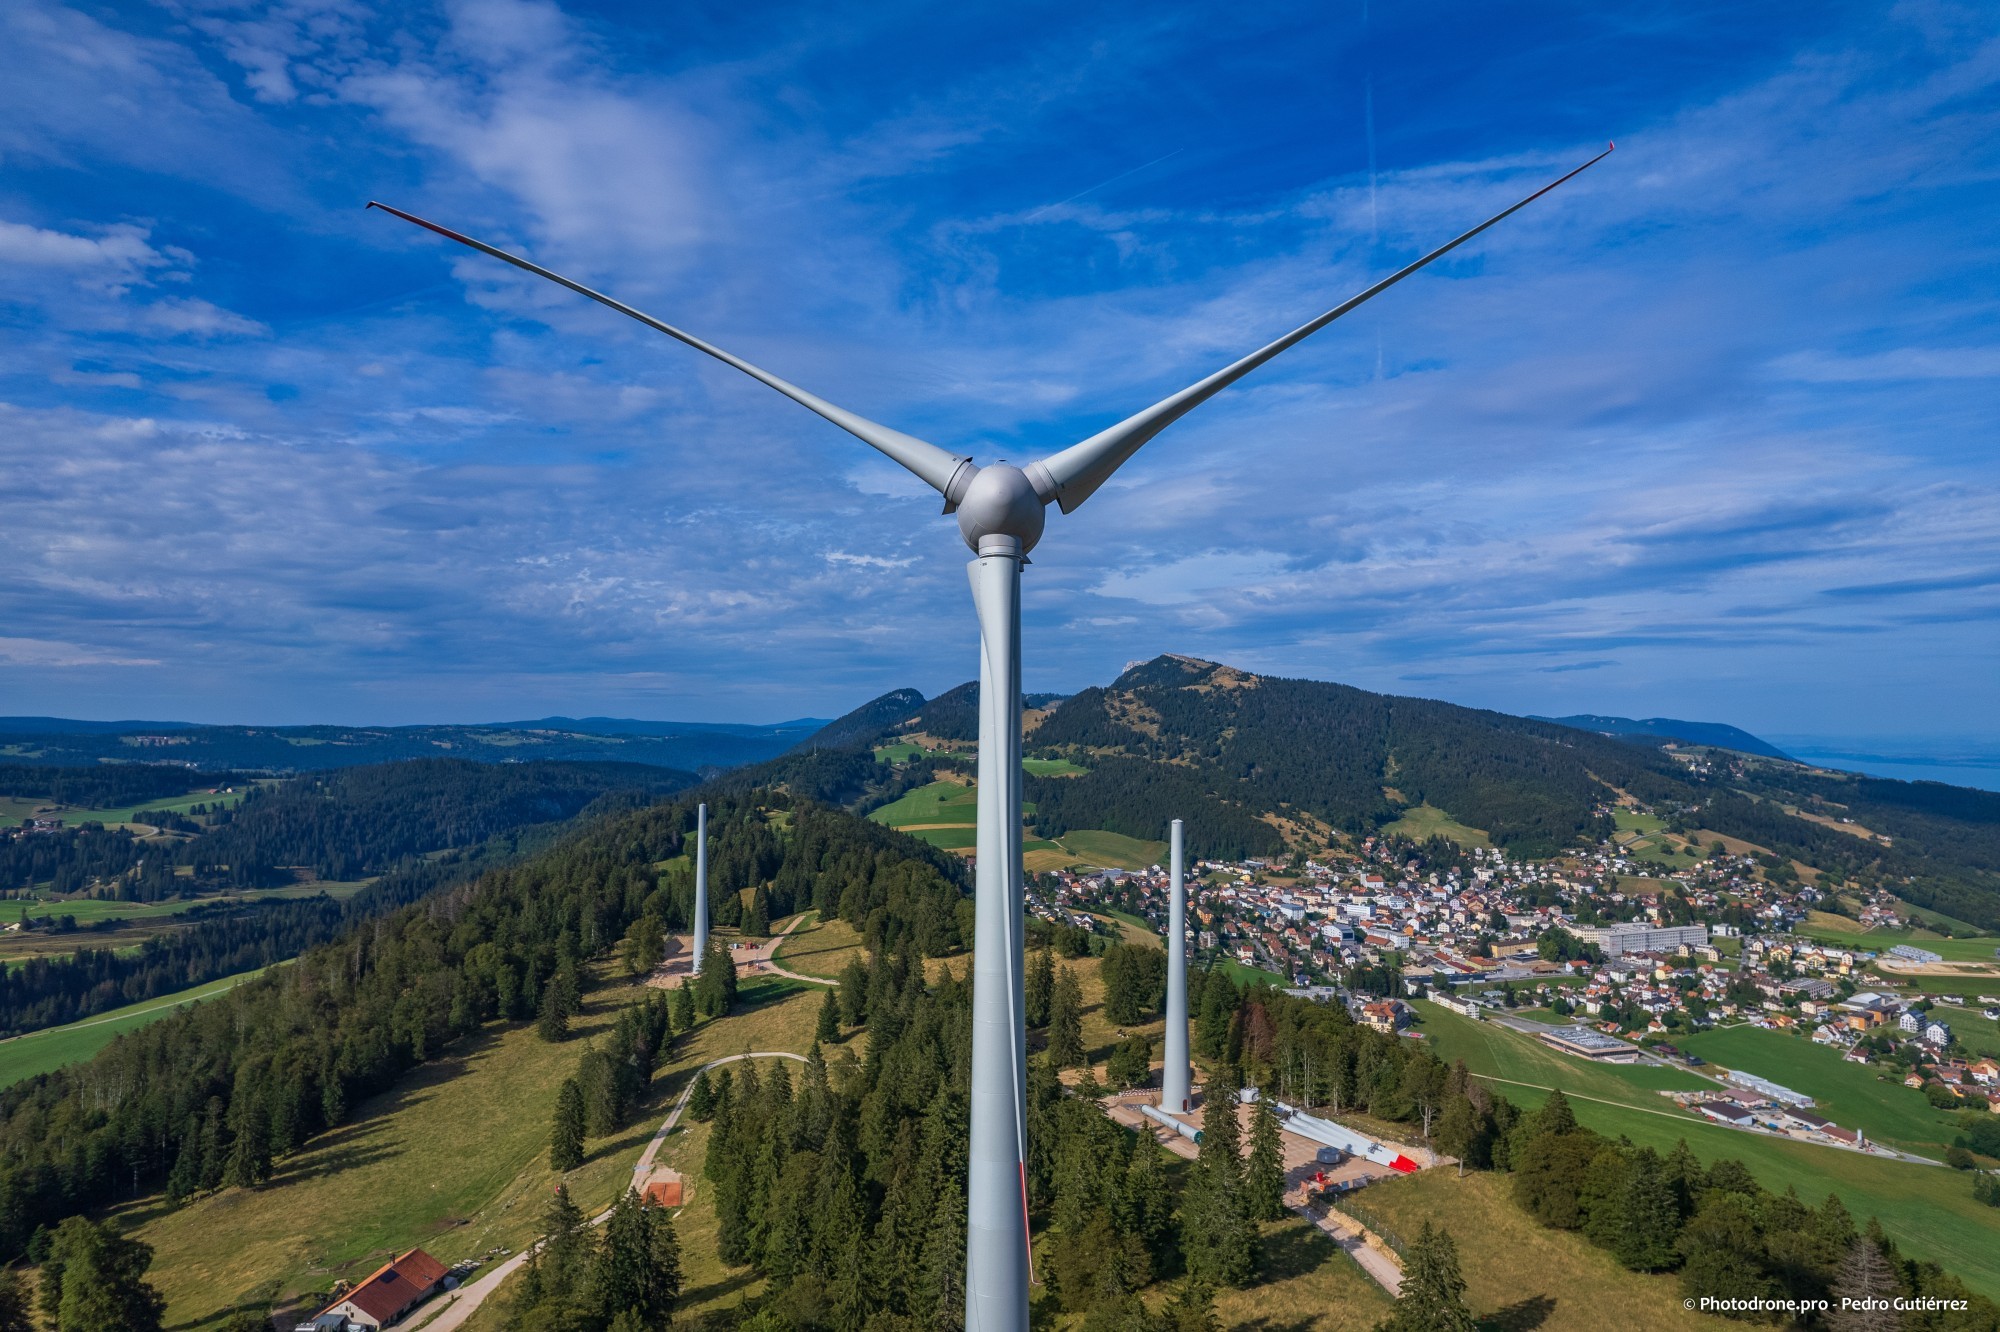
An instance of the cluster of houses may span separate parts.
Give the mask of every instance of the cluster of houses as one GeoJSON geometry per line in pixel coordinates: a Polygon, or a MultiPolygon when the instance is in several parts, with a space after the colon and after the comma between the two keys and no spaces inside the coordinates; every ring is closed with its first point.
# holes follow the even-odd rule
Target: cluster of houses
{"type": "MultiPolygon", "coordinates": [[[[1968,1103],[2000,1109],[2000,1090],[1959,1054],[1950,1021],[1888,978],[1869,974],[1876,953],[1800,938],[1790,932],[1822,898],[1811,885],[1766,879],[1754,857],[1715,853],[1663,877],[1612,842],[1545,862],[1526,861],[1491,848],[1471,848],[1437,869],[1405,856],[1408,845],[1371,837],[1350,848],[1283,865],[1256,859],[1197,862],[1191,883],[1189,942],[1208,957],[1226,957],[1279,974],[1307,989],[1371,970],[1370,994],[1350,1003],[1358,1019],[1386,1030],[1400,1030],[1408,1010],[1371,1012],[1366,999],[1394,1000],[1382,981],[1470,1012],[1525,1003],[1584,1020],[1620,1050],[1637,1050],[1619,1037],[1663,1039],[1723,1022],[1797,1031],[1862,1061],[1889,1056],[1910,1067],[1912,1086],[1946,1085],[1968,1103]]],[[[1107,904],[1138,910],[1160,928],[1166,916],[1168,876],[1157,866],[1138,872],[1063,873],[1034,898],[1043,914],[1088,928],[1107,904]]],[[[1863,920],[1893,918],[1888,894],[1870,893],[1863,920]]],[[[1935,959],[1929,950],[1901,944],[1887,951],[1906,963],[1935,959]]],[[[2000,1001],[1983,996],[1989,1018],[2000,1019],[2000,1001]]],[[[1624,1057],[1601,1049],[1587,1057],[1624,1057]]]]}

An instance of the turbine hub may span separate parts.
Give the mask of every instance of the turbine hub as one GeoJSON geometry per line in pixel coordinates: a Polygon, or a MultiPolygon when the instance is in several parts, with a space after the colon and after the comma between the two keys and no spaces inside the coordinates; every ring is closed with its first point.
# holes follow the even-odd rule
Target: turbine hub
{"type": "Polygon", "coordinates": [[[1044,529],[1046,516],[1043,502],[1022,470],[1002,460],[980,469],[967,486],[957,509],[957,522],[967,546],[978,553],[982,537],[1000,535],[1018,539],[1023,556],[1036,544],[1044,529]]]}

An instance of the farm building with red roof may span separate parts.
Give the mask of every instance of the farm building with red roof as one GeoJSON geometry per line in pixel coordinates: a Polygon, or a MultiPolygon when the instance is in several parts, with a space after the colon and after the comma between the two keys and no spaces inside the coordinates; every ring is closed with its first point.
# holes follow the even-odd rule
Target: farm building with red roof
{"type": "Polygon", "coordinates": [[[341,1317],[350,1325],[368,1329],[378,1329],[391,1325],[413,1306],[439,1288],[449,1269],[421,1249],[411,1249],[386,1264],[314,1318],[315,1325],[326,1326],[333,1317],[341,1317]]]}

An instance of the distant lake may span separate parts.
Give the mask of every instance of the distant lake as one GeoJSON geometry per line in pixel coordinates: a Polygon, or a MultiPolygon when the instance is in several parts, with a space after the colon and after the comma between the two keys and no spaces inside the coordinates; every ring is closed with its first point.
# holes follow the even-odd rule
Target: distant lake
{"type": "Polygon", "coordinates": [[[1930,781],[2000,792],[2000,744],[1980,743],[1952,745],[1948,750],[1941,744],[1931,753],[1932,741],[1903,744],[1881,739],[1842,743],[1825,737],[1769,736],[1770,741],[1800,760],[1820,766],[1909,781],[1930,781]]]}

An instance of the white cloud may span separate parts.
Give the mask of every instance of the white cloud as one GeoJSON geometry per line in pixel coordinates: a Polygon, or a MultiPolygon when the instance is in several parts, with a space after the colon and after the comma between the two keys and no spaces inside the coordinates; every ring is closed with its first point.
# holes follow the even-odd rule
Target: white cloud
{"type": "Polygon", "coordinates": [[[113,650],[85,647],[65,642],[0,636],[0,665],[63,669],[94,666],[147,667],[162,665],[160,659],[125,656],[113,650]]]}
{"type": "Polygon", "coordinates": [[[1807,383],[1849,383],[2000,378],[2000,347],[1944,348],[1907,347],[1865,355],[1841,357],[1817,352],[1797,352],[1773,360],[1770,370],[1778,378],[1807,383]]]}

